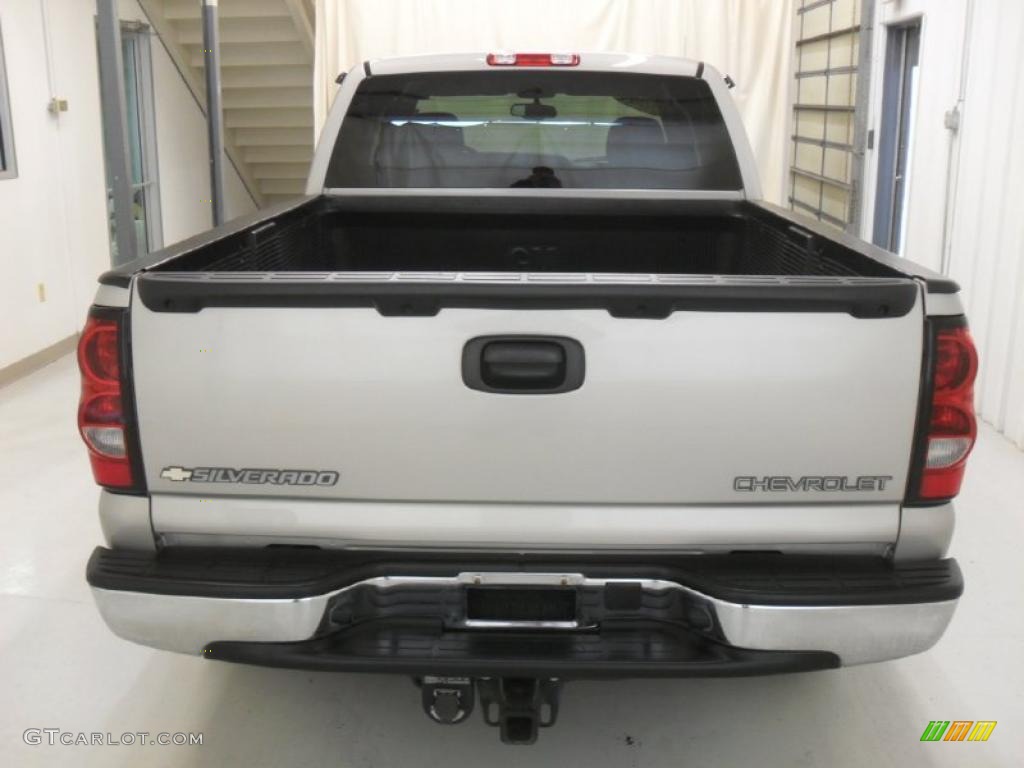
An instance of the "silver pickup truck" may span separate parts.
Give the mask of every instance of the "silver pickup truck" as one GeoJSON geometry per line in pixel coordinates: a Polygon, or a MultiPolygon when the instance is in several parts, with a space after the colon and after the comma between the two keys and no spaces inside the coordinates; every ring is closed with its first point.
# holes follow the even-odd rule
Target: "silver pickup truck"
{"type": "Polygon", "coordinates": [[[320,138],[305,197],[241,218],[103,275],[79,347],[83,391],[78,418],[98,485],[105,544],[93,553],[86,573],[102,616],[116,635],[145,645],[227,661],[307,669],[404,673],[417,679],[426,713],[442,724],[464,721],[477,703],[506,742],[528,743],[557,716],[560,683],[579,678],[727,676],[814,670],[896,658],[928,649],[942,636],[963,589],[960,570],[945,554],[953,531],[953,504],[976,433],[971,394],[977,363],[955,282],[762,199],[752,153],[722,75],[703,63],[662,57],[574,54],[478,54],[370,61],[346,74],[320,138]]]}

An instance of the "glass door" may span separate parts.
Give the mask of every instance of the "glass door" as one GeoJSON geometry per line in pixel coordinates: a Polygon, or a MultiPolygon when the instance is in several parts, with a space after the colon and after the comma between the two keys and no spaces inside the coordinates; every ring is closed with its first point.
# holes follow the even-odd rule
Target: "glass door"
{"type": "Polygon", "coordinates": [[[913,132],[913,118],[919,72],[920,21],[907,25],[890,27],[888,31],[884,75],[882,115],[879,140],[878,182],[875,209],[873,243],[897,253],[902,251],[906,206],[907,183],[911,157],[911,139],[913,132]]]}
{"type": "MultiPolygon", "coordinates": [[[[162,247],[162,239],[157,170],[154,98],[149,41],[149,28],[143,25],[124,23],[121,30],[126,127],[131,179],[132,218],[138,256],[162,247]]],[[[107,170],[107,203],[112,261],[118,263],[112,191],[110,187],[109,164],[107,170]]],[[[106,106],[112,102],[104,98],[104,120],[117,118],[107,113],[106,106]]],[[[110,151],[107,147],[107,157],[109,161],[110,151]]]]}

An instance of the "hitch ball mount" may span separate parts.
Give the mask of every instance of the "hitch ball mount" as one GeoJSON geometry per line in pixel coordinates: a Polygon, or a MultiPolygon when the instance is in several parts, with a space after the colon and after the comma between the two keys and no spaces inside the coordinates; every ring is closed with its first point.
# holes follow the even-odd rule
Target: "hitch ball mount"
{"type": "Polygon", "coordinates": [[[478,694],[484,721],[489,725],[498,728],[502,742],[509,744],[531,744],[536,742],[539,728],[553,726],[557,719],[562,682],[557,679],[505,677],[492,678],[444,677],[427,676],[415,681],[420,688],[423,709],[430,719],[440,724],[451,725],[465,722],[474,710],[478,694]]]}

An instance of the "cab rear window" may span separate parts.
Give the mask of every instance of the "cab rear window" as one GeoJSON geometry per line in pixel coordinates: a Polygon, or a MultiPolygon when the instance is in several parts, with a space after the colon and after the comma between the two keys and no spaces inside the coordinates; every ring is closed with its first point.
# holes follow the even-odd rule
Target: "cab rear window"
{"type": "Polygon", "coordinates": [[[730,137],[708,84],[699,78],[621,73],[505,70],[372,76],[361,82],[342,124],[327,174],[327,188],[547,188],[737,190],[743,187],[730,137]]]}

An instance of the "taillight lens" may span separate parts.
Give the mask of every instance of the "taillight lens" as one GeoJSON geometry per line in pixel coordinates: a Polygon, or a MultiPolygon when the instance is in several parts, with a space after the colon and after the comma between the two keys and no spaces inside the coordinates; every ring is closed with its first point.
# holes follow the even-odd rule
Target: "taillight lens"
{"type": "Polygon", "coordinates": [[[946,500],[958,495],[964,474],[967,458],[975,442],[977,428],[973,405],[973,387],[978,365],[976,349],[965,322],[959,318],[955,324],[939,327],[935,333],[932,364],[932,388],[925,440],[923,465],[916,495],[918,500],[933,501],[946,500]]]}
{"type": "Polygon", "coordinates": [[[487,56],[487,64],[491,66],[549,67],[554,66],[578,66],[580,62],[580,54],[564,53],[492,53],[487,56]]]}
{"type": "Polygon", "coordinates": [[[78,345],[78,359],[81,376],[81,394],[78,412],[79,431],[88,448],[94,477],[98,484],[113,488],[129,488],[134,485],[132,468],[128,448],[128,431],[121,375],[123,370],[120,313],[110,313],[94,309],[89,316],[78,345]]]}

